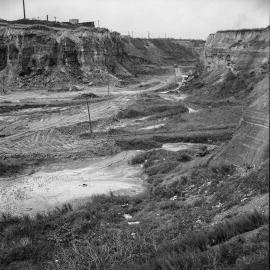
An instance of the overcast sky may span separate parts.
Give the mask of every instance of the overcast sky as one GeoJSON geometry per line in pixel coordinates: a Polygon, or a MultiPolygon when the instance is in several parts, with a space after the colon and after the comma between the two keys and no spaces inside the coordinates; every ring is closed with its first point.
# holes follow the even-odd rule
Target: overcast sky
{"type": "MultiPolygon", "coordinates": [[[[52,21],[55,15],[59,21],[65,21],[71,18],[77,18],[81,21],[100,21],[100,26],[108,28],[119,32],[123,34],[133,31],[135,36],[146,37],[148,32],[150,32],[151,37],[164,37],[166,32],[167,37],[186,38],[201,38],[205,39],[209,34],[219,30],[241,28],[266,27],[269,23],[269,5],[268,0],[25,0],[26,6],[26,14],[28,18],[35,18],[39,17],[44,19],[47,13],[52,21]]],[[[0,0],[0,18],[8,20],[18,19],[23,17],[22,4],[22,0],[0,0]]]]}

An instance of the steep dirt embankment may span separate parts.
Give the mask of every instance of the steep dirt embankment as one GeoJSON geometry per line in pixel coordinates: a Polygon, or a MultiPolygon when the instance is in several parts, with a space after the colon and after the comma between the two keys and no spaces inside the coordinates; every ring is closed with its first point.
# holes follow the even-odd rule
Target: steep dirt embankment
{"type": "Polygon", "coordinates": [[[121,36],[115,32],[111,33],[105,30],[89,28],[68,29],[52,28],[40,25],[35,26],[8,26],[0,28],[0,75],[5,76],[6,80],[6,84],[12,85],[31,86],[41,85],[48,86],[52,86],[58,83],[63,83],[76,81],[80,80],[85,82],[97,79],[98,80],[106,78],[106,71],[118,75],[129,75],[129,72],[124,69],[121,64],[122,59],[118,58],[122,53],[121,36]]]}
{"type": "Polygon", "coordinates": [[[269,46],[269,28],[262,29],[231,31],[221,31],[209,36],[206,43],[204,54],[204,60],[206,71],[204,81],[208,81],[209,85],[209,92],[218,97],[229,96],[241,97],[244,104],[243,115],[239,126],[233,138],[228,144],[224,146],[218,158],[240,165],[259,166],[268,158],[269,150],[269,80],[268,76],[269,46]]]}
{"type": "Polygon", "coordinates": [[[235,72],[253,69],[258,73],[263,70],[267,64],[269,47],[269,27],[264,29],[236,30],[220,31],[214,34],[210,34],[206,42],[204,52],[204,62],[208,70],[224,69],[230,69],[235,72]]]}
{"type": "Polygon", "coordinates": [[[193,66],[198,64],[200,56],[202,52],[204,47],[205,41],[201,40],[162,39],[146,39],[125,37],[124,36],[123,40],[125,51],[130,59],[136,60],[145,63],[161,65],[167,65],[178,64],[186,66],[193,66]]]}
{"type": "Polygon", "coordinates": [[[219,158],[238,165],[256,166],[256,168],[269,158],[269,78],[266,77],[265,79],[258,83],[250,96],[252,103],[245,110],[239,127],[231,141],[223,148],[219,155],[219,158]]]}
{"type": "Polygon", "coordinates": [[[207,87],[204,92],[208,92],[211,96],[218,97],[234,96],[244,98],[252,91],[256,83],[262,79],[268,72],[269,48],[269,28],[263,29],[237,30],[220,31],[214,34],[210,34],[206,42],[203,57],[204,67],[205,65],[203,83],[207,87]]]}
{"type": "Polygon", "coordinates": [[[106,29],[94,28],[80,27],[73,29],[50,27],[43,25],[10,25],[0,25],[0,77],[2,85],[4,76],[4,85],[23,88],[24,86],[31,87],[36,86],[55,87],[58,85],[69,85],[69,83],[90,82],[99,83],[97,82],[115,81],[119,78],[125,78],[140,73],[153,72],[164,65],[171,65],[177,63],[181,63],[185,64],[190,63],[193,65],[199,61],[199,52],[203,47],[204,41],[197,41],[162,39],[149,40],[125,38],[116,32],[110,32],[106,29]]]}

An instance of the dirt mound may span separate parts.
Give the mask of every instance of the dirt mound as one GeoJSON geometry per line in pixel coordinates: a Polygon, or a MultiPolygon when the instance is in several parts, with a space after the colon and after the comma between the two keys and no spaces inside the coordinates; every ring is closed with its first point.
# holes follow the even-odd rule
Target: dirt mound
{"type": "Polygon", "coordinates": [[[118,113],[118,118],[133,118],[141,116],[158,115],[163,116],[179,114],[188,112],[188,108],[181,102],[173,102],[163,99],[159,96],[155,94],[145,94],[140,97],[131,105],[127,108],[123,110],[118,113]]]}

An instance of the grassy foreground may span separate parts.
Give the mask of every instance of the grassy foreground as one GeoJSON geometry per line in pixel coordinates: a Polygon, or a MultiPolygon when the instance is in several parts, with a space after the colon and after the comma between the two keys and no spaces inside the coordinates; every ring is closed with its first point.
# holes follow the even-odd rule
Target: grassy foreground
{"type": "Polygon", "coordinates": [[[180,176],[181,168],[193,160],[198,153],[182,151],[174,152],[152,150],[134,158],[131,163],[144,164],[144,169],[148,176],[149,189],[146,193],[136,197],[96,196],[86,206],[73,210],[69,204],[46,215],[38,215],[34,218],[22,217],[2,216],[0,223],[0,269],[72,269],[76,270],[93,269],[199,269],[267,269],[268,263],[268,217],[261,213],[254,211],[235,216],[228,216],[223,222],[213,223],[212,221],[215,216],[236,205],[241,205],[243,198],[253,199],[246,194],[251,190],[256,194],[263,194],[268,192],[267,185],[266,167],[262,167],[259,171],[249,173],[241,177],[237,176],[236,170],[233,166],[226,164],[221,164],[213,166],[199,166],[193,170],[193,174],[183,176],[177,181],[172,181],[176,174],[180,176]],[[169,163],[174,166],[165,165],[169,163]],[[170,180],[167,184],[168,176],[170,180]]]}

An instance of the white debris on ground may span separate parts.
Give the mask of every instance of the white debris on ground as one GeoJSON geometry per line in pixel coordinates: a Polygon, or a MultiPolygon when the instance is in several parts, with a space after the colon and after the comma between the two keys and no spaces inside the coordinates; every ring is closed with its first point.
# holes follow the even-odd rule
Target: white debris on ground
{"type": "Polygon", "coordinates": [[[124,214],[123,217],[127,220],[133,219],[132,218],[132,216],[128,214],[124,214]]]}
{"type": "Polygon", "coordinates": [[[139,225],[141,223],[139,221],[136,221],[132,222],[128,222],[128,225],[139,225]]]}
{"type": "Polygon", "coordinates": [[[195,113],[199,112],[199,110],[191,109],[193,108],[188,107],[189,113],[195,113]]]}

